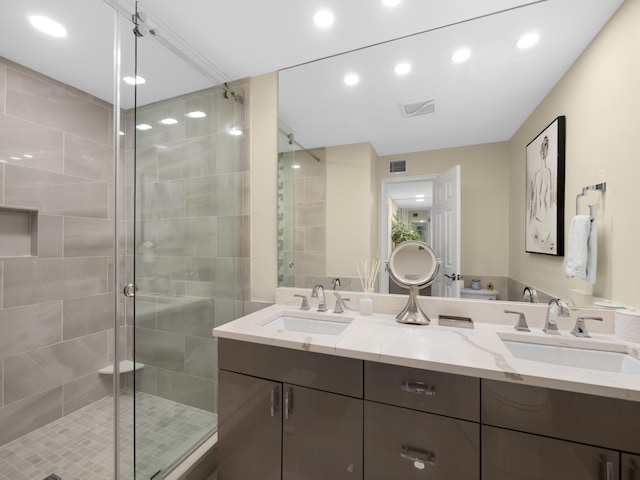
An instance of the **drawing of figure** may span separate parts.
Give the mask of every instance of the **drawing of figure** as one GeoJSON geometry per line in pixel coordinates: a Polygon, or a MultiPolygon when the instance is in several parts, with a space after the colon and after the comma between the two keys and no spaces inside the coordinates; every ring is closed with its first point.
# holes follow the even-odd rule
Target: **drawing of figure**
{"type": "Polygon", "coordinates": [[[555,240],[552,235],[554,224],[556,193],[554,189],[553,175],[551,170],[547,164],[547,159],[549,148],[549,139],[546,135],[542,141],[540,148],[540,166],[531,176],[529,188],[529,207],[528,218],[531,228],[531,233],[535,242],[545,250],[551,252],[555,250],[555,240]]]}

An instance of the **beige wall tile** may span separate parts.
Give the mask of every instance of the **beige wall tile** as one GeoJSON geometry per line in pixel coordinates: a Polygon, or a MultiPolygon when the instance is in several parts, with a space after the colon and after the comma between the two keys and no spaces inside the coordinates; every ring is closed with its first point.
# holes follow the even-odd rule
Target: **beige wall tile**
{"type": "Polygon", "coordinates": [[[63,256],[63,216],[39,215],[38,222],[38,258],[58,258],[63,256]]]}
{"type": "Polygon", "coordinates": [[[0,445],[7,443],[29,432],[47,424],[61,417],[62,413],[62,387],[57,387],[44,393],[34,396],[13,404],[7,407],[0,409],[0,445]]]}
{"type": "Polygon", "coordinates": [[[28,207],[37,209],[42,213],[101,218],[108,218],[108,184],[87,179],[15,166],[16,165],[5,165],[5,204],[9,206],[28,207]]]}
{"type": "Polygon", "coordinates": [[[67,89],[55,83],[31,76],[12,68],[7,68],[6,85],[6,112],[11,115],[69,132],[108,145],[109,119],[109,109],[77,93],[72,89],[67,89]]]}
{"type": "Polygon", "coordinates": [[[112,256],[115,252],[113,247],[114,237],[113,231],[114,225],[113,221],[106,219],[102,219],[75,217],[65,217],[64,222],[64,257],[112,256]]]}
{"type": "Polygon", "coordinates": [[[100,375],[95,372],[63,385],[63,414],[66,415],[86,406],[106,396],[113,394],[113,377],[109,375],[100,375]]]}
{"type": "Polygon", "coordinates": [[[159,299],[157,305],[157,329],[159,330],[192,336],[211,337],[211,331],[215,326],[215,303],[213,299],[193,297],[175,297],[166,299],[159,299]]]}
{"type": "Polygon", "coordinates": [[[218,359],[217,350],[217,339],[213,338],[193,337],[186,337],[185,350],[185,373],[197,377],[213,380],[217,380],[218,359]]]}
{"type": "Polygon", "coordinates": [[[0,310],[0,357],[6,357],[60,342],[62,338],[62,303],[58,301],[0,310]]]}
{"type": "Polygon", "coordinates": [[[82,138],[75,135],[64,134],[64,172],[67,174],[107,182],[113,182],[113,176],[114,172],[113,163],[113,147],[82,138]]]}
{"type": "Polygon", "coordinates": [[[217,382],[192,376],[166,370],[158,369],[157,376],[158,395],[161,397],[212,412],[217,411],[217,382]]]}
{"type": "Polygon", "coordinates": [[[63,172],[63,137],[62,132],[33,122],[0,114],[0,159],[5,160],[9,163],[39,169],[55,172],[63,172]]]}
{"type": "Polygon", "coordinates": [[[25,353],[4,358],[4,391],[5,405],[9,404],[62,385],[87,375],[107,365],[108,361],[107,352],[107,332],[102,332],[95,334],[52,345],[25,353]]]}
{"type": "Polygon", "coordinates": [[[75,298],[63,301],[63,339],[67,340],[106,330],[112,329],[114,325],[114,299],[112,293],[92,296],[75,298]]]}
{"type": "Polygon", "coordinates": [[[29,258],[4,260],[3,291],[5,308],[63,299],[106,293],[108,276],[106,258],[37,259],[29,258]]]}
{"type": "Polygon", "coordinates": [[[176,334],[141,328],[136,328],[136,361],[163,369],[167,369],[182,372],[184,371],[184,336],[176,334]]]}

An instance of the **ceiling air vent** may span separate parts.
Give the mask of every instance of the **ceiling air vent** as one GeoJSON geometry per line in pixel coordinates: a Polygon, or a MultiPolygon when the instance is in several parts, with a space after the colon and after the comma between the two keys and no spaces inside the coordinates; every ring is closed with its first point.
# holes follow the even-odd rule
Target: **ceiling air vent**
{"type": "Polygon", "coordinates": [[[408,117],[413,117],[428,114],[435,113],[435,99],[429,99],[427,100],[423,100],[405,103],[400,104],[403,116],[408,117]]]}
{"type": "Polygon", "coordinates": [[[394,173],[402,173],[406,172],[406,160],[393,160],[389,161],[389,173],[393,174],[394,173]]]}

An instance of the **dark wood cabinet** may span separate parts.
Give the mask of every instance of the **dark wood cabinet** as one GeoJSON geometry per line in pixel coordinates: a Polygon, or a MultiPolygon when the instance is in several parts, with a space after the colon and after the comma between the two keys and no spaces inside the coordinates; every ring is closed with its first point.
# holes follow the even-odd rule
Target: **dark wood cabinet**
{"type": "Polygon", "coordinates": [[[530,480],[640,480],[640,403],[597,396],[385,364],[225,339],[219,339],[219,480],[380,480],[385,479],[530,480]]]}
{"type": "Polygon", "coordinates": [[[363,435],[363,400],[301,387],[284,384],[284,399],[282,465],[284,480],[319,480],[334,479],[339,480],[362,479],[363,435]]]}
{"type": "Polygon", "coordinates": [[[618,451],[602,448],[494,427],[482,425],[482,479],[490,480],[618,480],[620,473],[620,455],[618,451]]]}
{"type": "Polygon", "coordinates": [[[391,479],[414,480],[428,479],[435,480],[478,480],[480,476],[480,439],[479,424],[471,422],[368,401],[365,401],[364,440],[365,449],[364,464],[365,480],[387,480],[391,479]]]}
{"type": "Polygon", "coordinates": [[[640,480],[640,456],[631,454],[623,453],[621,459],[621,480],[640,480]]]}
{"type": "Polygon", "coordinates": [[[219,412],[218,443],[218,479],[252,479],[281,480],[281,474],[282,402],[282,384],[236,373],[219,370],[219,385],[218,408],[219,412]]]}
{"type": "Polygon", "coordinates": [[[218,480],[250,480],[254,479],[287,480],[362,480],[363,436],[362,361],[221,339],[219,361],[219,461],[218,480]],[[352,393],[358,395],[354,397],[340,393],[352,393]]]}

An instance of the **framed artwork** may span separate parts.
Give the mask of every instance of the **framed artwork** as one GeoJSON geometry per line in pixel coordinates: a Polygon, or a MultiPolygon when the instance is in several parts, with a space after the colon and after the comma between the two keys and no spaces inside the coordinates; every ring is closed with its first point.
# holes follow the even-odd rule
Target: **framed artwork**
{"type": "Polygon", "coordinates": [[[565,152],[566,116],[559,116],[526,146],[526,208],[525,231],[525,252],[560,256],[564,256],[564,208],[565,186],[565,152]]]}

